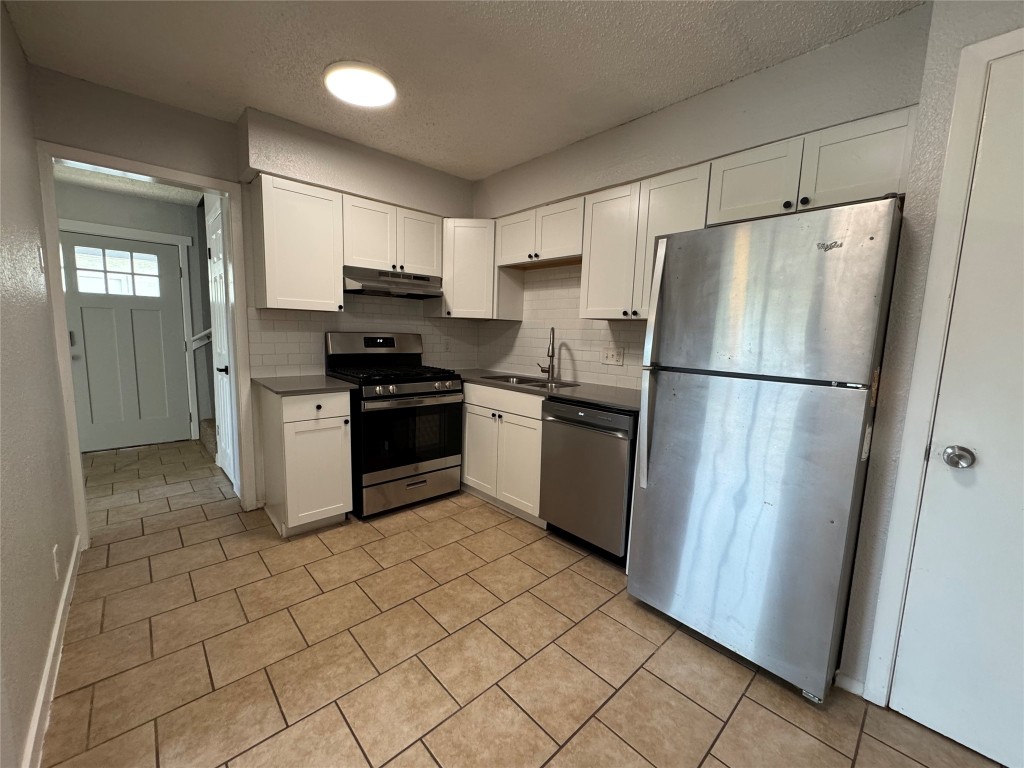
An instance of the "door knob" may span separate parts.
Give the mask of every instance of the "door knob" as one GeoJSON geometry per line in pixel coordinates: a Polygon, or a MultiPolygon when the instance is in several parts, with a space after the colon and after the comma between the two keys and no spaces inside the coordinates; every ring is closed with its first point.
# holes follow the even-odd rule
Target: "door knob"
{"type": "Polygon", "coordinates": [[[976,462],[976,455],[968,448],[957,445],[950,445],[945,448],[942,454],[942,458],[945,464],[953,468],[960,469],[970,468],[976,462]]]}

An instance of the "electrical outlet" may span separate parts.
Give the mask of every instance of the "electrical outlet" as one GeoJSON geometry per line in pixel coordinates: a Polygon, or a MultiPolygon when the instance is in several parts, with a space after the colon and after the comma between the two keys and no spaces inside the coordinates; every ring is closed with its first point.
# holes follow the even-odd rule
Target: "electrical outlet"
{"type": "Polygon", "coordinates": [[[450,337],[444,336],[442,339],[442,351],[446,353],[450,353],[452,346],[450,337]]]}
{"type": "Polygon", "coordinates": [[[54,544],[52,551],[53,560],[54,574],[55,581],[59,581],[60,572],[59,563],[59,544],[54,544]]]}
{"type": "Polygon", "coordinates": [[[620,347],[609,346],[604,348],[602,351],[602,363],[608,365],[622,366],[624,354],[623,349],[620,347]]]}

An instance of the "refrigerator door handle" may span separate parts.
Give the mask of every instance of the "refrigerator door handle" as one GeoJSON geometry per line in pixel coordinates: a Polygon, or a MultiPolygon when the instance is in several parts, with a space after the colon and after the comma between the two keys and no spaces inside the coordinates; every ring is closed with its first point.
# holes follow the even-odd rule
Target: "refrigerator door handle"
{"type": "Polygon", "coordinates": [[[653,403],[655,381],[654,376],[655,371],[645,367],[642,373],[641,404],[640,408],[637,447],[636,476],[637,482],[642,489],[648,489],[648,469],[649,465],[651,412],[653,403]]]}
{"type": "Polygon", "coordinates": [[[665,256],[667,249],[667,237],[663,236],[657,239],[655,243],[655,264],[649,304],[649,317],[646,328],[642,365],[646,367],[652,365],[652,357],[655,340],[655,335],[659,305],[659,299],[664,267],[665,256]]]}

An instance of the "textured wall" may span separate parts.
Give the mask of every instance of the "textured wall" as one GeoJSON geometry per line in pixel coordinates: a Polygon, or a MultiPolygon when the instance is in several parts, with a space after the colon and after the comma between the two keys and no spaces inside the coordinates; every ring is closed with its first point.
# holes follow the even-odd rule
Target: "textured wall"
{"type": "Polygon", "coordinates": [[[50,70],[33,67],[31,84],[33,116],[37,138],[48,141],[225,180],[237,180],[237,134],[235,125],[74,78],[50,70]]]}
{"type": "Polygon", "coordinates": [[[55,185],[58,214],[60,218],[190,237],[195,245],[197,238],[196,207],[181,205],[150,199],[135,197],[58,181],[55,185]]]}
{"type": "Polygon", "coordinates": [[[556,349],[556,374],[561,378],[622,387],[639,388],[643,342],[646,322],[622,320],[614,321],[580,319],[581,267],[577,265],[527,271],[524,295],[524,317],[521,323],[494,321],[480,324],[479,365],[485,368],[538,375],[537,362],[546,366],[549,329],[555,327],[556,349]],[[600,362],[602,350],[608,346],[621,347],[625,353],[623,366],[606,365],[600,362]]]}
{"type": "Polygon", "coordinates": [[[241,175],[247,181],[260,171],[448,217],[464,217],[472,214],[472,183],[456,177],[383,152],[342,139],[257,110],[247,109],[239,123],[241,175]]]}
{"type": "Polygon", "coordinates": [[[872,449],[841,671],[849,679],[860,682],[865,678],[887,532],[898,465],[900,447],[931,248],[936,211],[961,50],[965,46],[1024,26],[1024,4],[1017,2],[939,2],[934,4],[920,98],[920,106],[885,350],[872,449]]]}
{"type": "Polygon", "coordinates": [[[829,45],[707,92],[477,182],[473,195],[476,216],[493,217],[687,166],[733,152],[917,103],[926,46],[930,6],[922,5],[895,18],[829,45]]]}
{"type": "Polygon", "coordinates": [[[0,763],[6,766],[20,765],[61,594],[76,535],[61,393],[58,378],[51,307],[36,251],[41,241],[41,204],[38,171],[30,114],[27,66],[5,8],[0,9],[0,77],[2,96],[0,195],[2,199],[0,258],[0,474],[0,600],[4,609],[0,634],[0,729],[3,733],[0,763]],[[59,544],[60,578],[55,580],[51,549],[59,544]]]}

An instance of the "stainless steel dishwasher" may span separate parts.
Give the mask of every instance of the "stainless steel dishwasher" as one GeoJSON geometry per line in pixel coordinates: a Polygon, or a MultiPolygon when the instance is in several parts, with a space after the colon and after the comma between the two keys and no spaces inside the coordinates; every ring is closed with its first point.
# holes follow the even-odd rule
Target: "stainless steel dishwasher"
{"type": "Polygon", "coordinates": [[[624,556],[631,501],[637,415],[600,406],[589,406],[549,398],[542,403],[542,461],[540,499],[540,518],[616,556],[624,556]]]}

